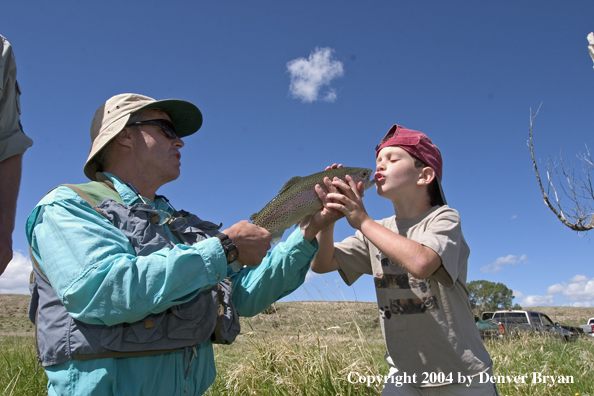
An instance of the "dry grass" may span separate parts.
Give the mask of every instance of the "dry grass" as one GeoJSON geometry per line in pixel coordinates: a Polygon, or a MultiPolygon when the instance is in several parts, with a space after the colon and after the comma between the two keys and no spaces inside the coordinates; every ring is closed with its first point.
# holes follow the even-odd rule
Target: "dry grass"
{"type": "MultiPolygon", "coordinates": [[[[389,368],[382,358],[385,350],[375,303],[357,302],[292,302],[276,304],[269,310],[252,318],[242,318],[242,333],[232,346],[214,345],[218,375],[207,395],[380,395],[382,386],[351,383],[346,379],[351,371],[364,376],[386,375],[389,368]]],[[[503,342],[487,341],[486,346],[494,361],[495,376],[527,376],[528,384],[519,384],[506,382],[497,384],[501,395],[594,395],[594,338],[583,337],[575,343],[563,343],[543,337],[530,336],[503,342]],[[549,376],[573,378],[574,384],[532,383],[532,373],[549,376]]],[[[36,365],[33,327],[28,321],[26,310],[29,296],[0,295],[0,395],[31,395],[46,394],[46,378],[43,369],[36,365]]],[[[545,313],[555,321],[570,325],[581,324],[594,315],[594,308],[550,307],[531,308],[545,313]]]]}
{"type": "Polygon", "coordinates": [[[209,390],[208,395],[232,394],[237,395],[377,395],[381,393],[382,385],[370,386],[359,383],[351,383],[345,379],[352,371],[364,376],[387,375],[388,367],[383,358],[385,348],[374,303],[344,302],[293,302],[275,304],[267,313],[250,318],[242,318],[242,333],[232,347],[215,345],[215,350],[218,374],[216,381],[209,390]]]}
{"type": "Polygon", "coordinates": [[[34,334],[34,327],[28,317],[27,310],[30,297],[26,295],[20,295],[0,294],[0,336],[25,336],[34,334]]]}

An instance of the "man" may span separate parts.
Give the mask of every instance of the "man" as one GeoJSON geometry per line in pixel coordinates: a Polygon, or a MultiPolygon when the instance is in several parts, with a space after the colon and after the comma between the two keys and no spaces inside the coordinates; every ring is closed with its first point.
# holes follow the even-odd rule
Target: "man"
{"type": "Polygon", "coordinates": [[[12,258],[12,234],[14,227],[17,200],[21,177],[22,157],[27,148],[34,142],[24,134],[20,121],[20,90],[16,78],[16,63],[10,42],[0,35],[2,47],[0,62],[0,76],[2,76],[2,84],[0,92],[0,183],[2,187],[0,191],[0,276],[3,272],[12,258]]]}
{"type": "Polygon", "coordinates": [[[157,191],[162,185],[179,178],[182,138],[196,132],[202,124],[202,116],[197,106],[182,100],[157,100],[137,94],[121,94],[111,98],[96,111],[91,126],[92,147],[83,172],[93,182],[77,186],[63,185],[48,193],[35,208],[27,220],[26,229],[31,249],[35,278],[30,316],[36,323],[40,359],[49,378],[48,395],[201,395],[216,378],[212,342],[231,343],[238,332],[236,312],[243,316],[255,315],[302,284],[318,245],[314,235],[339,217],[327,209],[317,212],[308,226],[297,230],[269,254],[271,236],[269,232],[244,220],[222,231],[214,224],[182,211],[176,211],[157,191]],[[224,278],[232,283],[232,306],[220,302],[228,290],[224,278]],[[238,272],[229,264],[236,260],[247,266],[238,272]]]}

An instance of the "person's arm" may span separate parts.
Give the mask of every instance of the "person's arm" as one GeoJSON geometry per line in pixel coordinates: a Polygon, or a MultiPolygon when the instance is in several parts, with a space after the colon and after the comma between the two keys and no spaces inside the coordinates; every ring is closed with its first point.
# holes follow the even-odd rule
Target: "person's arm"
{"type": "Polygon", "coordinates": [[[363,235],[395,264],[401,267],[418,279],[426,279],[438,270],[442,264],[440,256],[433,250],[417,242],[402,236],[392,231],[372,220],[367,213],[364,206],[360,195],[353,180],[347,176],[347,183],[335,178],[333,184],[343,193],[331,193],[327,196],[333,201],[327,202],[328,207],[341,211],[345,216],[352,227],[361,231],[363,235]]]}
{"type": "Polygon", "coordinates": [[[8,158],[0,163],[0,182],[3,186],[0,190],[0,275],[4,272],[7,266],[12,259],[12,234],[15,224],[16,207],[21,178],[22,158],[22,154],[8,158]]]}
{"type": "Polygon", "coordinates": [[[30,245],[36,260],[69,313],[75,318],[87,323],[113,325],[118,323],[138,321],[151,313],[159,313],[174,305],[189,301],[201,290],[220,282],[227,274],[227,261],[218,238],[209,238],[192,246],[178,245],[171,249],[165,248],[146,256],[137,256],[124,234],[96,212],[74,192],[61,186],[48,195],[29,217],[26,227],[30,245]]]}
{"type": "Polygon", "coordinates": [[[334,256],[334,224],[320,231],[316,237],[319,243],[320,247],[311,264],[311,269],[313,272],[321,274],[339,270],[340,268],[338,262],[334,256]]]}
{"type": "Polygon", "coordinates": [[[437,271],[442,264],[440,256],[433,250],[417,242],[402,236],[373,221],[366,221],[361,224],[359,229],[368,240],[372,243],[395,264],[403,268],[417,279],[426,279],[437,271]]]}
{"type": "Polygon", "coordinates": [[[285,242],[278,243],[274,248],[264,259],[260,265],[253,267],[246,267],[237,273],[230,268],[229,275],[233,284],[232,300],[240,316],[254,316],[267,308],[273,303],[291,293],[303,284],[311,261],[318,248],[317,241],[310,242],[305,239],[301,230],[297,228],[285,242]]]}
{"type": "MultiPolygon", "coordinates": [[[[239,272],[231,272],[230,276],[233,282],[233,303],[241,316],[253,316],[265,309],[271,304],[296,290],[304,281],[309,268],[309,265],[319,246],[333,248],[333,240],[321,242],[315,239],[322,229],[332,228],[336,220],[344,217],[340,212],[324,207],[300,225],[300,229],[294,231],[286,242],[279,243],[266,257],[259,266],[252,268],[245,268],[239,272]]],[[[327,200],[326,193],[317,185],[315,189],[323,203],[327,200]]]]}
{"type": "Polygon", "coordinates": [[[12,234],[14,227],[17,200],[21,177],[22,156],[26,149],[32,145],[32,141],[22,131],[20,120],[20,107],[19,100],[20,92],[16,78],[16,64],[12,48],[8,40],[0,35],[0,75],[2,86],[0,90],[0,186],[0,234],[0,275],[3,273],[12,258],[12,234]]]}

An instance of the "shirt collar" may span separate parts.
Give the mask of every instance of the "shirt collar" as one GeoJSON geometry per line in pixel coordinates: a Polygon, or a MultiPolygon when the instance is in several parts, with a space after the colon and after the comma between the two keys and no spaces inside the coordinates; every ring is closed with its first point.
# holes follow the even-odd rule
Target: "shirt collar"
{"type": "MultiPolygon", "coordinates": [[[[124,204],[128,206],[131,206],[138,203],[144,203],[136,193],[122,181],[119,178],[112,174],[107,172],[102,173],[113,183],[114,187],[120,196],[124,204]]],[[[167,203],[162,199],[157,198],[154,203],[155,208],[161,210],[167,211],[168,213],[172,213],[173,211],[167,203]]],[[[151,200],[145,197],[143,197],[146,203],[154,204],[151,200]]]]}
{"type": "Polygon", "coordinates": [[[122,199],[124,204],[130,206],[137,203],[142,203],[141,199],[124,183],[118,178],[114,175],[107,172],[102,173],[113,183],[114,187],[122,199]]]}

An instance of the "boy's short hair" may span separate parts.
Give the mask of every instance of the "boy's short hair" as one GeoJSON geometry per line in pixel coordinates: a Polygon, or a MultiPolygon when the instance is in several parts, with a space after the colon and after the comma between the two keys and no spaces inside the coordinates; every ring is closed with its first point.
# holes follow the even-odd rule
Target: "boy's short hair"
{"type": "Polygon", "coordinates": [[[447,203],[441,186],[443,163],[440,150],[424,133],[417,131],[408,129],[398,125],[393,125],[376,148],[376,159],[381,149],[385,147],[392,146],[397,146],[408,152],[414,158],[419,161],[425,166],[430,167],[435,171],[436,175],[434,181],[428,186],[428,190],[432,206],[439,205],[446,205],[447,203]]]}

